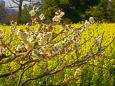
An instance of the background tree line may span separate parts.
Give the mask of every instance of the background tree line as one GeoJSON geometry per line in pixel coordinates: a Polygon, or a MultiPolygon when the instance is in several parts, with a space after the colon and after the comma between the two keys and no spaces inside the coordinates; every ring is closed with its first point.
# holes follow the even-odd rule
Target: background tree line
{"type": "MultiPolygon", "coordinates": [[[[45,14],[47,22],[50,22],[55,13],[58,9],[62,9],[65,13],[65,15],[63,19],[64,22],[69,23],[76,23],[84,19],[88,19],[91,16],[95,17],[96,20],[98,20],[106,22],[115,22],[115,16],[114,18],[115,12],[115,0],[43,0],[42,8],[41,12],[43,12],[45,14]]],[[[14,18],[15,21],[20,21],[18,22],[24,24],[31,20],[29,16],[30,16],[29,14],[29,10],[31,10],[32,6],[33,5],[27,5],[27,3],[24,7],[24,9],[22,9],[22,4],[20,8],[20,6],[19,5],[19,9],[21,9],[21,13],[20,11],[19,14],[15,17],[14,18]],[[21,17],[19,16],[20,14],[21,16],[21,17]],[[19,17],[19,18],[17,17],[18,15],[19,17]]],[[[0,22],[3,21],[4,16],[3,13],[4,15],[3,9],[0,9],[0,22]],[[2,17],[1,15],[2,13],[2,17]]],[[[21,3],[20,2],[22,3],[22,0],[18,0],[21,1],[17,3],[21,3]]],[[[31,0],[26,0],[29,1],[31,0]]]]}
{"type": "Polygon", "coordinates": [[[46,13],[49,20],[49,21],[51,21],[50,19],[53,17],[54,13],[57,9],[61,9],[65,12],[64,21],[68,23],[69,22],[75,23],[81,21],[83,19],[87,19],[91,16],[95,17],[96,20],[98,20],[110,22],[115,22],[115,16],[114,18],[115,12],[115,0],[44,0],[43,3],[43,9],[44,13],[46,13]]]}

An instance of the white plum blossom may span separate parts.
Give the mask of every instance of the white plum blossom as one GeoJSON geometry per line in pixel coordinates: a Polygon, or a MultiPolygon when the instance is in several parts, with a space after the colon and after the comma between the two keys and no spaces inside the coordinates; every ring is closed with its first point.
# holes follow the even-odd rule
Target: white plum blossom
{"type": "Polygon", "coordinates": [[[51,37],[51,33],[53,32],[47,32],[45,36],[47,38],[51,37]]]}
{"type": "Polygon", "coordinates": [[[45,28],[46,26],[46,24],[44,24],[43,23],[42,28],[45,28]]]}
{"type": "Polygon", "coordinates": [[[28,35],[29,35],[29,32],[23,32],[28,35]]]}
{"type": "Polygon", "coordinates": [[[47,39],[51,37],[51,32],[48,32],[45,34],[40,33],[38,36],[40,38],[39,43],[39,45],[44,45],[46,43],[47,39]]]}
{"type": "Polygon", "coordinates": [[[56,43],[55,45],[54,43],[54,48],[58,47],[59,45],[60,47],[60,43],[56,43]]]}
{"type": "Polygon", "coordinates": [[[0,29],[0,34],[4,33],[3,32],[3,29],[0,29]]]}
{"type": "Polygon", "coordinates": [[[60,21],[61,20],[60,16],[54,16],[52,20],[56,22],[60,21]]]}
{"type": "Polygon", "coordinates": [[[31,23],[26,23],[27,26],[31,25],[29,24],[31,23]]]}
{"type": "Polygon", "coordinates": [[[44,45],[46,41],[42,39],[39,40],[39,45],[44,45]]]}
{"type": "Polygon", "coordinates": [[[21,45],[18,45],[16,49],[18,51],[22,50],[21,49],[21,45]]]}
{"type": "Polygon", "coordinates": [[[68,42],[70,40],[66,38],[66,39],[63,40],[66,42],[68,42]]]}
{"type": "Polygon", "coordinates": [[[61,17],[63,17],[65,13],[60,10],[59,9],[56,13],[55,11],[55,16],[51,19],[55,22],[59,22],[61,19],[61,17]]]}
{"type": "Polygon", "coordinates": [[[39,7],[36,7],[34,4],[33,9],[34,11],[38,11],[39,9],[39,7]]]}
{"type": "Polygon", "coordinates": [[[61,12],[60,15],[60,17],[63,17],[65,13],[63,12],[61,12]]]}
{"type": "Polygon", "coordinates": [[[9,28],[13,29],[14,29],[14,28],[17,24],[18,23],[13,21],[13,19],[10,23],[11,27],[9,28]]]}
{"type": "Polygon", "coordinates": [[[34,45],[34,44],[26,40],[23,41],[26,49],[29,50],[33,49],[34,45]]]}
{"type": "Polygon", "coordinates": [[[69,40],[74,40],[74,36],[70,35],[68,37],[69,40]]]}
{"type": "Polygon", "coordinates": [[[49,38],[50,38],[51,34],[51,32],[47,32],[44,36],[43,39],[46,40],[49,38]]]}
{"type": "Polygon", "coordinates": [[[81,29],[77,31],[82,32],[83,32],[84,28],[85,27],[81,27],[81,29]]]}
{"type": "Polygon", "coordinates": [[[45,35],[43,33],[39,33],[37,37],[40,38],[41,38],[45,35]]]}
{"type": "Polygon", "coordinates": [[[92,17],[90,17],[89,20],[90,23],[94,23],[94,18],[92,17]]]}
{"type": "Polygon", "coordinates": [[[74,76],[75,78],[79,76],[80,75],[81,75],[82,68],[80,67],[81,68],[77,68],[74,74],[74,76]]]}
{"type": "Polygon", "coordinates": [[[88,26],[89,28],[89,24],[90,24],[88,20],[85,20],[84,26],[87,28],[88,26]]]}
{"type": "Polygon", "coordinates": [[[28,13],[32,16],[35,16],[36,12],[35,14],[35,10],[32,10],[28,13]]]}
{"type": "Polygon", "coordinates": [[[38,11],[39,9],[39,7],[36,7],[35,11],[38,11]]]}
{"type": "Polygon", "coordinates": [[[17,44],[19,45],[16,47],[16,51],[19,51],[24,50],[25,46],[24,48],[24,45],[17,44]]]}
{"type": "Polygon", "coordinates": [[[2,34],[0,34],[0,39],[2,39],[4,35],[2,34]]]}
{"type": "Polygon", "coordinates": [[[39,30],[37,29],[35,32],[35,34],[39,34],[39,30]]]}
{"type": "Polygon", "coordinates": [[[42,20],[45,18],[44,14],[42,14],[38,17],[42,20]]]}
{"type": "Polygon", "coordinates": [[[62,10],[58,10],[58,11],[54,13],[57,15],[59,15],[61,11],[62,10]]]}
{"type": "Polygon", "coordinates": [[[46,45],[42,46],[40,50],[40,54],[49,54],[49,50],[48,52],[49,45],[46,45]]]}
{"type": "Polygon", "coordinates": [[[33,57],[34,56],[38,56],[39,53],[37,49],[34,49],[32,52],[33,57]]]}
{"type": "Polygon", "coordinates": [[[102,36],[97,36],[99,37],[94,39],[97,41],[98,41],[102,39],[102,36]]]}
{"type": "Polygon", "coordinates": [[[0,29],[0,39],[2,39],[4,35],[1,33],[3,33],[3,29],[0,29]]]}
{"type": "Polygon", "coordinates": [[[33,41],[33,37],[31,37],[27,39],[29,40],[27,41],[32,42],[33,41]]]}
{"type": "Polygon", "coordinates": [[[28,36],[28,33],[19,31],[18,34],[21,40],[27,40],[28,36]]]}
{"type": "Polygon", "coordinates": [[[65,44],[65,41],[61,41],[62,44],[65,44]]]}

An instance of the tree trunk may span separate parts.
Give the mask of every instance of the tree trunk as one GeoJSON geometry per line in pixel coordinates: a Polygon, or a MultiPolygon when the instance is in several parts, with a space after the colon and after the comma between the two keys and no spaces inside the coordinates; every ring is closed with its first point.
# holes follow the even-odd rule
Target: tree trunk
{"type": "Polygon", "coordinates": [[[22,24],[21,23],[22,11],[22,4],[23,0],[20,0],[19,5],[19,9],[18,20],[18,24],[22,24]]]}

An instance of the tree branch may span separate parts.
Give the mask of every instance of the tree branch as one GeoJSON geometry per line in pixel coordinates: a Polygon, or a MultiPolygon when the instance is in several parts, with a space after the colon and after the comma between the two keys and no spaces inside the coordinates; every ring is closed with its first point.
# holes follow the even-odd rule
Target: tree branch
{"type": "Polygon", "coordinates": [[[36,63],[35,61],[34,64],[31,65],[21,72],[21,74],[20,74],[17,86],[20,86],[21,80],[24,73],[26,71],[30,68],[33,67],[36,63]]]}

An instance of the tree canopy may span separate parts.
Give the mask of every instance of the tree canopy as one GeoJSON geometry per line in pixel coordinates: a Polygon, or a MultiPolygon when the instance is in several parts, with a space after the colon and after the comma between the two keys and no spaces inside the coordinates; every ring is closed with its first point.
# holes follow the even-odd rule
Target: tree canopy
{"type": "MultiPolygon", "coordinates": [[[[48,20],[45,22],[50,22],[54,16],[56,11],[59,9],[60,9],[65,12],[65,14],[63,20],[66,23],[76,23],[82,20],[83,19],[87,19],[92,16],[93,18],[94,16],[96,20],[98,20],[108,22],[115,22],[115,17],[114,19],[115,11],[115,0],[43,0],[42,8],[41,13],[42,11],[45,15],[46,20],[48,20]]],[[[19,10],[19,13],[17,18],[16,21],[21,21],[22,25],[24,22],[24,24],[28,22],[26,21],[30,21],[30,19],[28,9],[32,9],[31,8],[32,5],[28,7],[28,5],[27,7],[25,4],[24,9],[19,10]],[[22,18],[19,18],[20,17],[22,18]]],[[[4,9],[0,9],[0,14],[1,12],[0,16],[3,16],[4,11],[2,10],[4,9]]],[[[0,21],[5,20],[2,18],[6,18],[5,15],[4,17],[0,17],[1,18],[0,21]]],[[[22,0],[18,0],[20,1],[22,0]]]]}
{"type": "Polygon", "coordinates": [[[48,18],[51,19],[54,13],[57,9],[61,9],[65,12],[66,16],[65,14],[64,19],[66,22],[70,21],[74,23],[78,22],[83,19],[87,19],[89,16],[93,16],[97,18],[96,19],[104,20],[104,19],[108,21],[112,21],[111,22],[115,20],[113,18],[115,7],[114,5],[115,1],[111,0],[112,1],[106,0],[44,0],[43,3],[43,9],[45,13],[46,15],[47,13],[48,18]]]}

